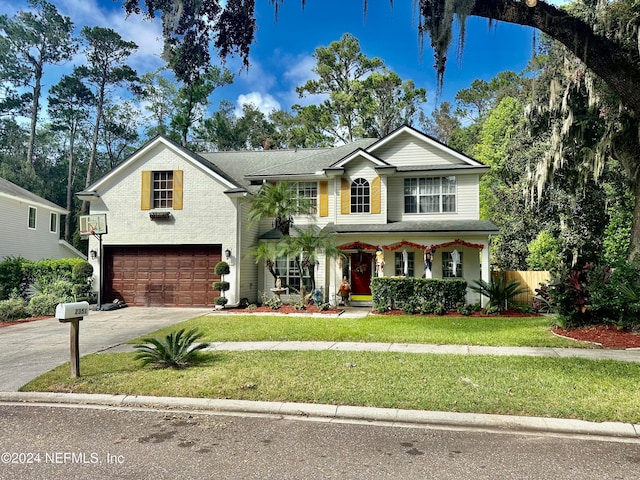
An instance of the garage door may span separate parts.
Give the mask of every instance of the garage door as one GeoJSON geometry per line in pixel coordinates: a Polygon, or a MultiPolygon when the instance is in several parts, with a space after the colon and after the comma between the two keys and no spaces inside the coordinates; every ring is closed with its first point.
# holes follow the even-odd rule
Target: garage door
{"type": "Polygon", "coordinates": [[[105,247],[105,278],[104,282],[105,302],[110,302],[117,298],[133,306],[152,306],[205,307],[214,305],[214,298],[220,293],[213,290],[212,283],[220,278],[214,274],[214,267],[221,259],[221,246],[167,246],[105,247]]]}

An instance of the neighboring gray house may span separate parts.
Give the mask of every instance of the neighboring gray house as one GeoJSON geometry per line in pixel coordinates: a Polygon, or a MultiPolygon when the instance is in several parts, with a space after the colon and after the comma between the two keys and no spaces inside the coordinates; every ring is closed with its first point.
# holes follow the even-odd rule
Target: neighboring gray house
{"type": "MultiPolygon", "coordinates": [[[[92,261],[95,273],[104,264],[103,283],[106,302],[118,298],[132,305],[213,306],[216,294],[210,285],[216,278],[212,269],[219,260],[229,260],[232,272],[224,278],[232,285],[227,294],[231,306],[246,298],[253,303],[274,288],[273,277],[247,252],[256,243],[278,240],[270,218],[257,225],[246,221],[252,198],[263,183],[287,182],[293,184],[299,196],[308,198],[314,206],[314,214],[294,219],[297,226],[313,225],[336,234],[337,245],[345,254],[344,261],[320,257],[316,270],[317,286],[323,289],[325,300],[332,300],[344,275],[351,282],[353,303],[371,304],[370,280],[373,275],[479,279],[489,280],[490,236],[499,232],[491,222],[480,220],[479,181],[490,168],[409,127],[404,126],[381,139],[365,139],[335,148],[203,153],[195,153],[161,136],[152,140],[77,197],[91,201],[91,214],[107,214],[108,233],[102,237],[102,260],[97,239],[89,237],[89,249],[99,254],[92,261]]],[[[275,265],[285,284],[296,286],[299,281],[293,259],[279,258],[275,265]]],[[[480,296],[468,291],[468,302],[478,301],[480,296]]]]}
{"type": "Polygon", "coordinates": [[[20,257],[30,260],[72,258],[86,258],[83,254],[65,241],[60,239],[60,216],[68,214],[65,209],[22,188],[3,178],[0,178],[0,244],[0,261],[8,257],[20,257]]]}

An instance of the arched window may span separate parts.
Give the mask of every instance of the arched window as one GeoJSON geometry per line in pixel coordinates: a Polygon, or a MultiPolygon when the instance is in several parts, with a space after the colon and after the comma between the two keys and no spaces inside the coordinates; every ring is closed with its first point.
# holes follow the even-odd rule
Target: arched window
{"type": "Polygon", "coordinates": [[[351,184],[351,213],[370,213],[370,186],[368,181],[362,178],[356,178],[351,184]]]}

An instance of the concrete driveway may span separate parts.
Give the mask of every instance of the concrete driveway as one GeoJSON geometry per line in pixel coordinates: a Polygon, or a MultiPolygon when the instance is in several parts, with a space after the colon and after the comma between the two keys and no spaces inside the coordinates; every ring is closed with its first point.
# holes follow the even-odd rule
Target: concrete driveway
{"type": "MultiPolygon", "coordinates": [[[[53,318],[0,328],[0,391],[17,391],[19,387],[38,376],[70,360],[70,325],[53,318]]],[[[197,308],[179,308],[129,307],[112,311],[90,311],[89,316],[80,322],[79,343],[81,356],[100,351],[161,328],[201,315],[211,312],[211,309],[197,308]]]]}

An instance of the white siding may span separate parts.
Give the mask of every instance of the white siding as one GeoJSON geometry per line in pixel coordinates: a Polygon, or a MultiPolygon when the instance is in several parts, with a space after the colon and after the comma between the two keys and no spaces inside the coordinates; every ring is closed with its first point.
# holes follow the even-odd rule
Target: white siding
{"type": "MultiPolygon", "coordinates": [[[[388,194],[389,204],[389,210],[388,215],[390,221],[415,221],[451,219],[462,220],[479,220],[479,198],[478,175],[456,175],[456,197],[457,211],[446,213],[414,214],[404,214],[404,178],[417,178],[419,175],[405,175],[407,176],[395,175],[390,177],[388,194]]],[[[420,175],[421,178],[426,175],[420,175]]]]}
{"type": "Polygon", "coordinates": [[[61,214],[41,205],[20,201],[12,198],[0,197],[0,239],[0,262],[6,257],[20,257],[30,260],[72,258],[80,256],[60,245],[59,238],[59,225],[56,232],[50,232],[50,213],[56,213],[60,219],[61,214]],[[36,207],[36,229],[28,228],[29,207],[36,207]]]}
{"type": "MultiPolygon", "coordinates": [[[[259,289],[258,278],[258,267],[255,262],[255,258],[247,253],[258,242],[258,224],[249,225],[241,220],[239,232],[240,235],[239,246],[233,254],[240,266],[238,274],[240,284],[239,299],[246,298],[252,303],[256,303],[259,297],[258,293],[259,289]]],[[[250,208],[250,203],[247,199],[242,199],[240,205],[240,210],[242,213],[241,219],[246,219],[250,208]]]]}
{"type": "Polygon", "coordinates": [[[393,165],[400,166],[430,166],[448,164],[456,165],[465,163],[462,160],[456,157],[440,148],[425,142],[418,141],[416,138],[408,133],[404,133],[391,140],[387,143],[375,149],[374,154],[379,158],[393,165]]]}

